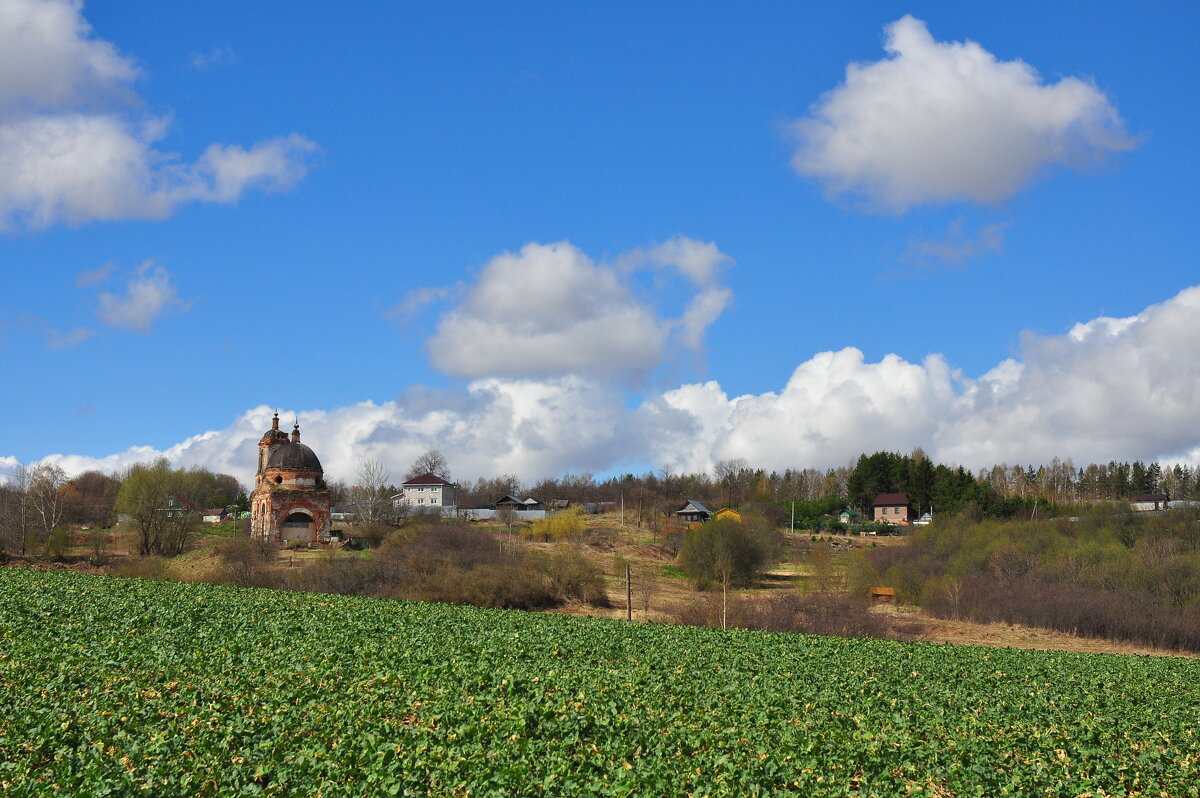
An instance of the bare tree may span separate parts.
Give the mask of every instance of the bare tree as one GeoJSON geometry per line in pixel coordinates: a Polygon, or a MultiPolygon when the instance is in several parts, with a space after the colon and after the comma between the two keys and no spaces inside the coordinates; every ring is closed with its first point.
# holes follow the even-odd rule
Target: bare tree
{"type": "Polygon", "coordinates": [[[658,590],[658,584],[650,568],[639,569],[638,577],[640,577],[635,588],[643,614],[648,614],[650,606],[654,597],[658,590]]]}
{"type": "Polygon", "coordinates": [[[359,464],[357,475],[357,484],[351,488],[351,501],[358,522],[364,524],[376,524],[388,518],[392,512],[391,500],[387,489],[390,473],[384,464],[377,459],[365,458],[359,464]]]}
{"type": "Polygon", "coordinates": [[[434,449],[426,452],[417,458],[406,473],[406,479],[410,479],[427,473],[431,473],[447,481],[451,481],[450,469],[446,459],[439,450],[434,449]]]}
{"type": "Polygon", "coordinates": [[[29,470],[29,483],[28,492],[30,505],[39,527],[38,537],[43,544],[48,540],[62,519],[67,506],[66,496],[63,489],[67,482],[66,472],[57,465],[44,463],[35,466],[29,470]]]}
{"type": "Polygon", "coordinates": [[[30,473],[26,466],[17,464],[3,489],[0,521],[8,535],[8,542],[23,555],[27,553],[27,545],[28,533],[32,523],[29,491],[30,473]]]}
{"type": "Polygon", "coordinates": [[[748,462],[743,458],[730,459],[718,461],[714,466],[714,476],[717,482],[726,489],[728,499],[727,506],[734,506],[737,498],[737,491],[744,472],[748,469],[748,462]]]}

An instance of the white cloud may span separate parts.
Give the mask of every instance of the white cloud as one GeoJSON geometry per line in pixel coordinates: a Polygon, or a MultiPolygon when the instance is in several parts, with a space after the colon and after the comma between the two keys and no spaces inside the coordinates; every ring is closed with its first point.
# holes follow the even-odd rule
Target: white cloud
{"type": "Polygon", "coordinates": [[[139,71],[130,59],[120,54],[112,44],[92,37],[92,28],[81,16],[81,3],[62,0],[6,0],[0,7],[0,114],[7,115],[14,112],[93,104],[100,100],[119,98],[126,92],[125,85],[139,76],[139,71]]]}
{"type": "MultiPolygon", "coordinates": [[[[512,472],[530,480],[571,470],[601,472],[640,462],[682,471],[710,470],[715,461],[740,457],[769,470],[797,466],[829,467],[847,464],[860,453],[923,447],[937,460],[976,468],[1001,463],[1038,463],[1069,456],[1077,463],[1135,459],[1200,462],[1200,429],[1195,422],[1195,397],[1200,395],[1200,363],[1192,350],[1200,335],[1200,289],[1199,285],[1127,319],[1097,318],[1061,335],[1024,335],[1020,359],[1006,359],[978,379],[966,379],[937,354],[913,364],[893,354],[869,363],[857,348],[818,353],[797,367],[780,391],[730,397],[716,381],[683,385],[629,407],[627,394],[607,380],[574,376],[537,379],[486,378],[471,382],[465,390],[411,389],[396,400],[380,404],[369,402],[328,411],[300,411],[303,438],[320,456],[330,478],[352,479],[361,458],[379,458],[398,476],[424,450],[440,448],[463,479],[512,472]]],[[[102,459],[60,454],[48,458],[74,474],[92,467],[111,470],[163,454],[181,466],[201,465],[251,480],[257,441],[269,424],[271,409],[262,405],[243,414],[227,429],[202,433],[162,452],[141,446],[102,459]]]]}
{"type": "Polygon", "coordinates": [[[169,308],[186,309],[187,304],[178,298],[176,287],[171,283],[169,273],[160,266],[155,266],[152,261],[145,261],[127,284],[124,296],[102,291],[98,296],[96,315],[106,326],[144,333],[149,332],[157,318],[169,308]]]}
{"type": "Polygon", "coordinates": [[[166,134],[168,119],[133,112],[138,100],[128,85],[140,74],[132,62],[109,43],[95,38],[77,3],[66,0],[10,0],[0,7],[0,231],[104,220],[166,217],[181,203],[200,201],[232,203],[249,189],[279,190],[293,186],[305,173],[307,156],[316,145],[297,134],[263,141],[247,149],[236,145],[211,145],[194,164],[184,163],[177,154],[157,150],[155,144],[166,134]]]}
{"type": "MultiPolygon", "coordinates": [[[[436,447],[445,454],[456,473],[467,477],[512,472],[531,480],[572,470],[600,470],[620,461],[638,436],[621,392],[601,383],[577,378],[563,378],[541,381],[482,380],[471,384],[464,392],[446,392],[417,387],[394,401],[379,404],[366,402],[329,411],[315,410],[280,413],[283,418],[299,417],[303,441],[315,450],[329,479],[353,480],[361,460],[369,457],[383,461],[397,481],[420,454],[436,447]]],[[[180,467],[200,466],[235,475],[245,484],[252,484],[257,455],[257,442],[269,425],[273,409],[262,405],[241,415],[226,429],[198,434],[162,451],[141,445],[101,458],[57,453],[46,458],[74,474],[90,469],[113,471],[163,456],[180,467]]]]}
{"type": "Polygon", "coordinates": [[[1191,352],[1200,336],[1200,285],[1127,319],[1100,318],[1073,327],[1065,336],[1023,335],[1021,360],[1007,359],[976,380],[965,379],[936,354],[917,365],[890,354],[877,363],[866,363],[857,349],[820,353],[799,366],[781,392],[728,398],[716,383],[688,385],[666,393],[659,403],[655,461],[686,470],[704,469],[717,460],[740,456],[770,469],[796,465],[836,466],[863,452],[923,447],[938,459],[975,468],[1002,462],[1039,463],[1070,456],[1078,463],[1114,459],[1191,460],[1200,448],[1200,428],[1195,423],[1195,396],[1200,395],[1200,363],[1191,352]]]}
{"type": "Polygon", "coordinates": [[[923,21],[906,16],[886,26],[885,49],[890,56],[882,61],[849,64],[844,82],[818,99],[807,116],[792,126],[800,145],[791,163],[799,174],[823,181],[831,195],[862,197],[870,206],[901,212],[915,205],[956,201],[995,203],[1016,193],[1048,168],[1057,165],[1080,167],[1134,146],[1114,106],[1092,82],[1067,76],[1052,84],[1044,83],[1035,69],[1022,61],[1001,61],[974,42],[935,42],[923,21]]]}
{"type": "Polygon", "coordinates": [[[445,313],[427,344],[432,364],[440,370],[460,377],[642,376],[659,366],[673,341],[690,350],[699,350],[707,327],[720,315],[732,296],[728,290],[712,284],[728,259],[713,245],[678,237],[664,245],[624,255],[613,265],[597,264],[570,243],[528,244],[518,252],[499,255],[486,264],[460,304],[445,313]],[[632,271],[644,266],[676,269],[695,284],[681,318],[661,318],[651,303],[639,299],[629,278],[632,271]]]}
{"type": "Polygon", "coordinates": [[[931,356],[920,366],[890,354],[878,363],[866,363],[860,350],[848,347],[838,352],[821,352],[797,368],[781,391],[729,398],[716,382],[688,385],[666,392],[653,411],[659,419],[656,460],[677,471],[708,471],[717,460],[743,457],[761,467],[782,469],[794,465],[842,465],[864,451],[905,449],[931,438],[937,429],[938,410],[949,407],[955,396],[950,369],[940,356],[931,356]]]}

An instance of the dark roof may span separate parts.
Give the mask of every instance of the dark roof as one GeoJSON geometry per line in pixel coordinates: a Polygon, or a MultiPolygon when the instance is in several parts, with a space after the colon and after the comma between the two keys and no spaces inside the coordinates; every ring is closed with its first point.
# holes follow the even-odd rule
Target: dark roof
{"type": "Polygon", "coordinates": [[[314,452],[307,445],[297,442],[288,442],[273,450],[267,462],[267,468],[275,468],[288,470],[324,472],[320,463],[314,452]]]}
{"type": "Polygon", "coordinates": [[[519,499],[511,495],[506,495],[493,504],[497,506],[504,505],[523,505],[524,503],[519,499]]]}
{"type": "Polygon", "coordinates": [[[906,493],[884,493],[878,495],[873,502],[873,506],[883,506],[908,505],[909,501],[906,493]]]}
{"type": "Polygon", "coordinates": [[[424,474],[407,480],[403,483],[404,486],[415,485],[443,485],[450,486],[453,484],[429,472],[424,474]]]}
{"type": "Polygon", "coordinates": [[[713,514],[707,508],[697,501],[693,500],[688,500],[680,509],[676,511],[677,514],[687,512],[700,512],[711,516],[713,514]],[[693,508],[692,510],[688,510],[689,506],[693,508]]]}
{"type": "Polygon", "coordinates": [[[1168,494],[1162,493],[1158,493],[1156,494],[1144,494],[1132,496],[1130,497],[1130,501],[1139,503],[1144,502],[1161,502],[1170,500],[1168,494]]]}

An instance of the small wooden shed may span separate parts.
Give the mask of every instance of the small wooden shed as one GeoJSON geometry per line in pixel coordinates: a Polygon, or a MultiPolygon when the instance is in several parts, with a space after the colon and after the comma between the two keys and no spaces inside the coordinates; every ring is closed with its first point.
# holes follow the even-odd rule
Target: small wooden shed
{"type": "Polygon", "coordinates": [[[890,587],[880,586],[870,587],[869,593],[869,597],[871,605],[884,604],[895,604],[895,590],[890,587]]]}

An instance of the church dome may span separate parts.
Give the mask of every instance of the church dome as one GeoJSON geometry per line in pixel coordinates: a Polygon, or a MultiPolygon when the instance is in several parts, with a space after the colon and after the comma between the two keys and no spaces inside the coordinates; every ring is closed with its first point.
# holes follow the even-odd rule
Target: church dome
{"type": "Polygon", "coordinates": [[[281,445],[270,454],[266,467],[286,470],[323,472],[320,462],[315,453],[307,445],[297,442],[289,442],[281,445]]]}

